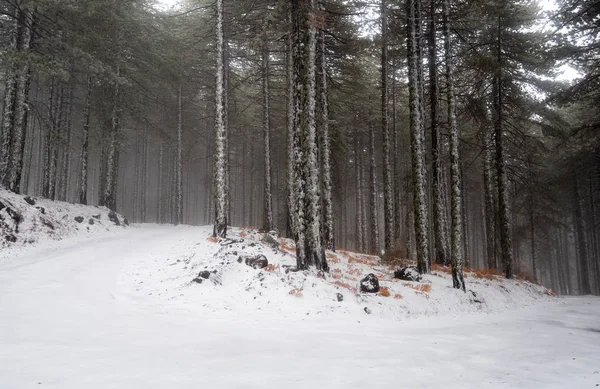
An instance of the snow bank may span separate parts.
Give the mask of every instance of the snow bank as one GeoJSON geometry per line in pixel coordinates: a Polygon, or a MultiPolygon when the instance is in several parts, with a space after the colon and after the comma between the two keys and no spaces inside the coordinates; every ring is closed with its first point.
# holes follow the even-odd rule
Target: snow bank
{"type": "Polygon", "coordinates": [[[479,312],[493,312],[526,306],[541,301],[552,301],[551,292],[541,286],[522,280],[507,280],[498,275],[482,272],[465,274],[467,293],[452,288],[452,281],[448,268],[438,267],[419,282],[401,281],[393,278],[395,268],[383,265],[377,257],[340,250],[327,253],[330,272],[294,271],[295,261],[293,241],[285,239],[275,239],[255,231],[231,228],[228,241],[211,238],[212,227],[190,227],[190,232],[183,230],[176,246],[159,248],[149,257],[141,257],[131,261],[121,274],[120,288],[137,300],[149,300],[153,306],[158,306],[167,311],[174,309],[217,313],[229,312],[233,314],[254,316],[257,312],[280,318],[303,318],[319,316],[362,317],[369,315],[396,320],[417,316],[438,315],[455,315],[479,312]],[[377,294],[361,293],[359,285],[361,279],[371,273],[376,275],[382,288],[377,294]],[[270,265],[263,269],[255,269],[245,264],[245,258],[265,255],[270,265]]]}
{"type": "Polygon", "coordinates": [[[68,237],[72,237],[96,235],[101,232],[123,227],[129,223],[123,216],[113,212],[105,207],[88,206],[19,195],[0,188],[0,257],[10,255],[14,250],[27,245],[45,241],[60,240],[68,237]]]}

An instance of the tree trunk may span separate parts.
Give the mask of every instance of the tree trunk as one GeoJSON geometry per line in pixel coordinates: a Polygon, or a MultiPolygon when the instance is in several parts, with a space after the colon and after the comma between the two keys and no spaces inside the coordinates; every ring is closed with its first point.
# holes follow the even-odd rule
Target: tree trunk
{"type": "Polygon", "coordinates": [[[296,240],[299,232],[299,215],[296,211],[297,198],[296,198],[298,178],[296,172],[297,154],[299,150],[298,127],[298,111],[297,74],[297,65],[295,62],[297,46],[297,17],[293,16],[293,11],[297,12],[298,3],[292,1],[292,6],[289,7],[288,16],[289,29],[286,44],[286,60],[287,94],[286,117],[287,115],[287,194],[288,222],[291,232],[291,237],[296,240]]]}
{"type": "Polygon", "coordinates": [[[443,221],[444,213],[443,201],[441,183],[441,161],[440,156],[441,148],[441,144],[439,124],[439,88],[438,83],[436,29],[436,0],[430,0],[430,13],[428,37],[428,44],[429,56],[428,60],[429,68],[430,90],[430,111],[431,121],[430,125],[432,146],[432,176],[433,210],[434,243],[435,261],[439,264],[447,264],[448,260],[448,251],[445,238],[443,221]]]}
{"type": "Polygon", "coordinates": [[[411,140],[413,188],[414,221],[416,240],[417,265],[419,273],[428,273],[429,255],[427,216],[428,218],[425,184],[425,151],[424,132],[420,94],[419,71],[419,38],[417,25],[419,20],[417,13],[417,4],[421,0],[408,0],[408,32],[407,47],[409,75],[410,124],[411,140]]]}
{"type": "Polygon", "coordinates": [[[319,270],[328,270],[321,233],[322,229],[320,206],[321,199],[320,195],[318,153],[316,126],[316,26],[313,22],[316,12],[315,0],[310,0],[302,4],[301,10],[303,31],[303,45],[300,78],[303,93],[301,103],[301,123],[304,173],[306,194],[304,199],[305,203],[306,259],[304,267],[314,266],[319,270]]]}
{"type": "Polygon", "coordinates": [[[379,233],[377,205],[377,180],[376,175],[375,152],[375,133],[373,124],[369,122],[369,179],[369,190],[370,194],[369,199],[369,214],[370,220],[369,227],[371,232],[370,237],[370,248],[369,252],[378,256],[380,247],[379,237],[379,233]]]}
{"type": "Polygon", "coordinates": [[[90,122],[91,104],[92,82],[92,77],[88,75],[86,95],[83,116],[83,140],[81,154],[80,188],[79,189],[79,200],[80,204],[87,204],[88,169],[89,155],[89,130],[90,122]]]}
{"type": "Polygon", "coordinates": [[[319,82],[319,111],[320,125],[319,138],[322,175],[323,205],[324,214],[323,229],[323,236],[325,249],[335,251],[335,244],[333,206],[331,167],[331,139],[329,125],[328,91],[325,31],[322,28],[319,32],[319,82]]]}
{"type": "Polygon", "coordinates": [[[381,53],[381,123],[383,138],[383,174],[384,196],[384,248],[386,251],[391,249],[393,244],[394,238],[393,186],[392,182],[393,178],[391,166],[391,159],[390,154],[391,146],[390,133],[388,123],[388,72],[387,11],[387,0],[381,0],[381,32],[382,36],[381,53]]]}
{"type": "Polygon", "coordinates": [[[363,222],[363,215],[364,211],[363,206],[363,193],[362,158],[361,159],[362,152],[359,140],[358,130],[355,134],[355,174],[357,182],[356,202],[357,214],[356,222],[357,246],[357,251],[361,253],[365,253],[365,241],[363,233],[364,229],[363,222]]]}
{"type": "Polygon", "coordinates": [[[449,0],[443,0],[443,16],[445,63],[448,117],[450,145],[451,197],[451,260],[453,284],[454,288],[465,291],[465,286],[463,274],[462,241],[463,226],[462,203],[462,182],[460,169],[459,148],[459,131],[456,118],[456,104],[454,92],[452,52],[451,53],[452,45],[449,22],[450,8],[449,0]]]}
{"type": "MultiPolygon", "coordinates": [[[[114,84],[113,107],[111,117],[111,127],[109,137],[108,149],[106,156],[106,167],[105,176],[103,177],[104,183],[104,188],[102,200],[100,205],[105,206],[114,211],[116,211],[116,179],[118,166],[117,162],[118,148],[118,139],[120,127],[120,111],[119,107],[120,93],[119,83],[114,84]]],[[[119,75],[119,68],[117,68],[117,75],[119,75]]]]}
{"type": "Polygon", "coordinates": [[[178,108],[177,135],[176,175],[176,194],[175,225],[180,225],[183,221],[183,198],[182,175],[182,88],[180,83],[178,90],[177,104],[178,108]]]}
{"type": "Polygon", "coordinates": [[[216,70],[217,74],[216,79],[215,146],[214,165],[214,190],[215,212],[213,235],[215,237],[219,236],[225,239],[227,232],[227,191],[226,187],[227,151],[226,147],[227,139],[227,132],[225,126],[224,85],[224,58],[223,54],[224,48],[223,21],[223,0],[217,0],[217,10],[216,43],[217,50],[216,61],[216,70]]]}
{"type": "Polygon", "coordinates": [[[271,180],[271,165],[270,130],[270,85],[269,81],[270,73],[270,62],[269,58],[270,54],[268,43],[267,28],[265,24],[263,35],[262,62],[262,91],[263,113],[263,133],[264,155],[264,194],[263,198],[264,202],[263,215],[263,230],[268,232],[274,229],[273,219],[272,195],[271,180]]]}
{"type": "Polygon", "coordinates": [[[587,249],[585,235],[585,229],[581,206],[581,201],[580,188],[576,174],[574,171],[572,175],[573,179],[573,197],[574,219],[576,232],[578,257],[580,273],[580,294],[587,295],[591,293],[591,287],[590,287],[587,249]]]}
{"type": "Polygon", "coordinates": [[[508,185],[505,161],[503,137],[503,103],[502,66],[503,66],[502,55],[501,22],[500,17],[498,17],[498,26],[496,48],[496,72],[493,82],[493,90],[494,98],[493,102],[494,120],[494,135],[496,151],[496,173],[498,196],[498,207],[500,236],[501,254],[504,267],[505,276],[509,279],[513,277],[513,252],[511,232],[511,223],[508,202],[508,185]]]}

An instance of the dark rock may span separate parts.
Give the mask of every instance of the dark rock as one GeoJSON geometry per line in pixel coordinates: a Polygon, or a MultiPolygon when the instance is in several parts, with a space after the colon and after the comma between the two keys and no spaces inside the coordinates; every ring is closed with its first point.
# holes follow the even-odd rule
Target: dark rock
{"type": "Polygon", "coordinates": [[[28,203],[30,205],[34,206],[36,202],[35,201],[32,197],[28,196],[26,196],[25,198],[24,196],[24,201],[28,203]]]}
{"type": "Polygon", "coordinates": [[[399,268],[398,269],[394,271],[394,278],[406,281],[421,281],[422,278],[418,271],[416,267],[412,266],[407,267],[399,268]]]}
{"type": "Polygon", "coordinates": [[[100,220],[101,216],[102,215],[98,214],[96,215],[92,215],[92,217],[98,220],[100,220]]]}
{"type": "Polygon", "coordinates": [[[342,294],[341,293],[337,293],[336,295],[337,299],[338,302],[342,302],[344,298],[342,294]]]}
{"type": "Polygon", "coordinates": [[[94,219],[90,218],[88,222],[90,225],[94,225],[95,224],[94,219]]]}
{"type": "Polygon", "coordinates": [[[121,224],[116,213],[114,211],[110,211],[108,215],[109,220],[115,224],[115,225],[120,226],[121,224]]]}
{"type": "Polygon", "coordinates": [[[5,204],[0,201],[0,211],[4,209],[5,208],[6,208],[5,204]]]}
{"type": "Polygon", "coordinates": [[[373,312],[367,307],[364,308],[365,313],[370,314],[373,312]]]}
{"type": "Polygon", "coordinates": [[[257,244],[253,242],[248,245],[251,247],[255,247],[256,245],[257,244]]]}
{"type": "Polygon", "coordinates": [[[129,226],[129,222],[127,218],[124,217],[124,218],[123,222],[125,226],[129,226]]]}
{"type": "Polygon", "coordinates": [[[44,218],[40,218],[40,220],[44,226],[45,226],[51,229],[52,230],[54,230],[55,229],[54,224],[44,218]]]}
{"type": "Polygon", "coordinates": [[[360,291],[366,293],[375,293],[379,292],[380,288],[378,278],[372,273],[370,273],[364,278],[360,281],[360,291]]]}
{"type": "Polygon", "coordinates": [[[198,278],[193,279],[193,283],[194,282],[201,284],[204,280],[203,278],[196,277],[198,278]]]}
{"type": "Polygon", "coordinates": [[[251,257],[246,257],[244,258],[245,264],[256,269],[260,269],[264,268],[268,266],[268,262],[267,258],[263,255],[257,255],[259,256],[251,257]]]}
{"type": "Polygon", "coordinates": [[[279,243],[279,242],[273,235],[269,234],[265,234],[263,237],[262,241],[267,244],[272,248],[276,250],[279,249],[280,244],[279,243]]]}
{"type": "Polygon", "coordinates": [[[238,257],[237,261],[238,263],[242,263],[243,262],[243,258],[241,256],[239,257],[238,257]]]}
{"type": "Polygon", "coordinates": [[[483,302],[482,300],[478,298],[477,294],[472,290],[469,289],[469,291],[472,295],[472,297],[471,301],[474,303],[482,304],[483,302]]]}
{"type": "Polygon", "coordinates": [[[81,216],[78,216],[74,218],[78,223],[82,223],[84,220],[85,219],[81,216]]]}
{"type": "Polygon", "coordinates": [[[36,207],[36,209],[37,209],[43,214],[45,214],[45,208],[43,207],[36,207]]]}
{"type": "Polygon", "coordinates": [[[207,279],[209,278],[211,273],[208,271],[202,271],[198,274],[198,278],[202,278],[207,279]]]}
{"type": "Polygon", "coordinates": [[[15,243],[17,240],[16,236],[15,236],[11,234],[10,234],[5,237],[6,241],[13,243],[15,243]]]}

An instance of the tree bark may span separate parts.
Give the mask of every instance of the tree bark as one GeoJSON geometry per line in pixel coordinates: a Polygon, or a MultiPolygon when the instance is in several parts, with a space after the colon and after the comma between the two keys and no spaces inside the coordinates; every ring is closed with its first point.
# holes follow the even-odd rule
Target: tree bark
{"type": "Polygon", "coordinates": [[[370,197],[369,195],[370,203],[369,211],[370,219],[370,228],[371,232],[370,241],[370,252],[375,255],[379,254],[380,245],[379,238],[379,233],[377,205],[377,182],[376,175],[375,152],[375,136],[373,123],[369,122],[369,152],[370,162],[369,169],[370,191],[370,197]]]}
{"type": "Polygon", "coordinates": [[[227,234],[227,207],[226,172],[227,158],[226,154],[227,132],[225,126],[224,87],[224,61],[223,8],[223,0],[217,0],[216,48],[217,46],[216,65],[216,88],[215,138],[214,175],[213,181],[214,191],[215,213],[213,235],[215,237],[219,236],[225,238],[227,234]]]}
{"type": "Polygon", "coordinates": [[[272,189],[271,184],[272,180],[271,167],[270,127],[270,84],[269,80],[270,74],[270,52],[268,44],[267,26],[265,24],[263,34],[262,61],[262,92],[263,114],[263,133],[264,155],[264,179],[263,230],[268,232],[274,229],[273,217],[272,194],[272,189]]]}
{"type": "Polygon", "coordinates": [[[425,148],[421,98],[420,99],[419,66],[419,49],[420,43],[417,31],[421,29],[418,25],[417,4],[421,0],[408,0],[408,19],[407,28],[408,32],[407,47],[409,75],[409,96],[412,163],[414,218],[416,240],[417,268],[420,273],[427,273],[429,269],[429,254],[426,193],[425,186],[425,148]]]}
{"type": "Polygon", "coordinates": [[[178,90],[177,104],[178,108],[177,133],[176,168],[176,193],[175,225],[180,225],[183,221],[183,198],[182,175],[182,88],[180,83],[178,90]]]}
{"type": "Polygon", "coordinates": [[[381,32],[382,36],[381,51],[381,122],[383,137],[383,164],[384,198],[384,248],[386,251],[391,249],[394,241],[394,215],[393,208],[394,204],[393,197],[393,178],[391,166],[391,159],[390,155],[391,147],[390,133],[388,123],[389,110],[388,109],[389,100],[388,93],[388,51],[387,0],[381,0],[381,32]]]}
{"type": "Polygon", "coordinates": [[[585,229],[581,206],[581,200],[580,187],[575,171],[572,175],[573,179],[573,200],[574,218],[577,242],[577,249],[580,273],[580,294],[585,295],[591,294],[591,286],[590,286],[587,248],[585,236],[585,229]]]}

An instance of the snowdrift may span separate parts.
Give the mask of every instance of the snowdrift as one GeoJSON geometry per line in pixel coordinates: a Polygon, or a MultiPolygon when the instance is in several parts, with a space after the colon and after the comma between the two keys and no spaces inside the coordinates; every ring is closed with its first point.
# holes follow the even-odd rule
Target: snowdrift
{"type": "Polygon", "coordinates": [[[166,312],[176,309],[214,314],[228,312],[235,315],[255,316],[257,312],[277,318],[294,318],[303,319],[322,316],[339,316],[360,318],[377,317],[400,320],[410,317],[442,314],[451,315],[480,312],[494,312],[526,306],[541,301],[552,301],[552,293],[543,287],[524,280],[506,280],[502,276],[487,272],[465,272],[467,293],[452,288],[452,280],[447,267],[437,267],[419,282],[394,279],[395,267],[383,265],[378,257],[341,250],[327,253],[330,272],[294,271],[295,261],[293,241],[250,230],[231,228],[227,240],[211,238],[211,227],[179,227],[193,229],[198,232],[193,239],[187,239],[191,231],[182,230],[177,247],[161,248],[149,257],[135,259],[121,272],[120,289],[138,301],[147,300],[154,306],[162,306],[166,312]],[[377,293],[365,293],[360,291],[360,280],[371,273],[378,278],[380,289],[377,293]],[[263,267],[265,258],[269,265],[263,267]]]}
{"type": "Polygon", "coordinates": [[[106,231],[116,228],[122,228],[128,224],[127,220],[121,215],[111,211],[105,207],[88,206],[19,195],[0,188],[0,253],[8,254],[7,248],[15,248],[34,243],[55,240],[59,240],[69,237],[95,235],[102,231],[106,231]]]}

